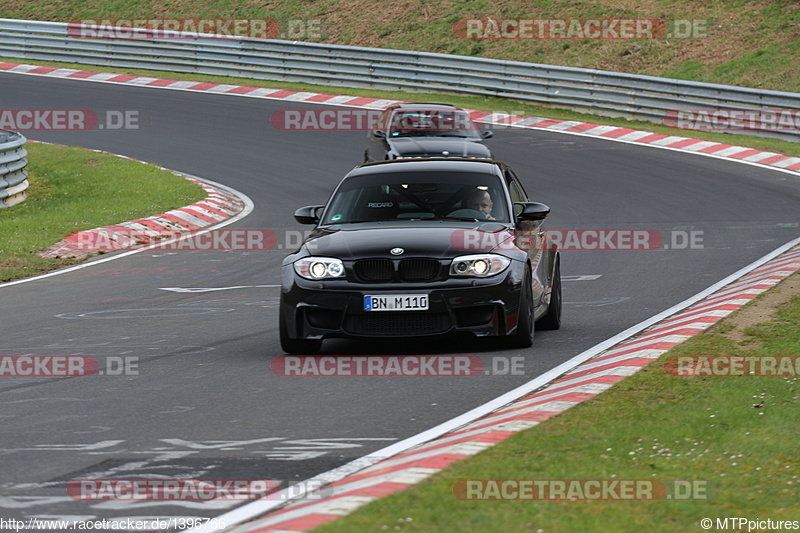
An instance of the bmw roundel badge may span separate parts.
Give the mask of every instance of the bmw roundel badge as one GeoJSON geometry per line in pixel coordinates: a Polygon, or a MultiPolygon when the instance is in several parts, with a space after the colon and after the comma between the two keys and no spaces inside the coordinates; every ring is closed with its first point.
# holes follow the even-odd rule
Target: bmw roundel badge
{"type": "Polygon", "coordinates": [[[393,255],[400,255],[404,253],[404,249],[399,247],[396,247],[392,249],[391,248],[390,253],[393,255]]]}

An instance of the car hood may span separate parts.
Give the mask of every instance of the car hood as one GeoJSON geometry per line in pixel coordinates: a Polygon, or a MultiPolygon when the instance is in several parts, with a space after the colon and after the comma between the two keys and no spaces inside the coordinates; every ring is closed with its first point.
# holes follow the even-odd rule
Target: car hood
{"type": "Polygon", "coordinates": [[[362,258],[399,258],[428,257],[442,259],[473,253],[487,252],[494,249],[507,247],[509,241],[513,240],[513,230],[506,225],[495,222],[471,222],[433,221],[429,222],[415,221],[389,221],[368,223],[348,224],[319,228],[312,232],[302,247],[303,255],[313,255],[350,260],[362,258]],[[397,248],[403,249],[403,254],[395,255],[390,251],[397,248]]]}
{"type": "Polygon", "coordinates": [[[491,150],[480,140],[437,137],[403,137],[389,140],[392,150],[399,156],[443,157],[443,155],[451,157],[464,157],[491,158],[491,150]]]}

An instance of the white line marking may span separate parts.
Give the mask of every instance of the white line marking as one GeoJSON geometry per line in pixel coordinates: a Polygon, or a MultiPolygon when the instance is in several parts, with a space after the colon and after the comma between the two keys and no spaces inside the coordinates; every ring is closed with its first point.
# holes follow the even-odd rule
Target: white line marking
{"type": "Polygon", "coordinates": [[[791,157],[788,159],[784,160],[774,163],[772,163],[773,166],[782,167],[792,166],[797,164],[800,163],[800,158],[796,157],[791,157]]]}
{"type": "Polygon", "coordinates": [[[763,152],[745,157],[744,160],[754,162],[756,162],[783,154],[779,154],[772,152],[763,152]]]}
{"type": "MultiPolygon", "coordinates": [[[[620,136],[617,138],[627,141],[634,141],[653,135],[653,132],[641,131],[636,131],[620,136]]],[[[588,130],[591,131],[593,130],[588,130]]]]}
{"type": "Polygon", "coordinates": [[[697,151],[717,145],[719,143],[711,141],[702,141],[685,147],[683,148],[689,151],[697,151]]]}
{"type": "Polygon", "coordinates": [[[739,146],[731,146],[731,147],[716,151],[713,153],[721,157],[729,158],[733,155],[748,151],[753,149],[745,147],[739,146]]]}
{"type": "Polygon", "coordinates": [[[271,288],[280,287],[280,285],[256,285],[254,286],[242,286],[220,287],[198,288],[188,288],[174,287],[158,288],[161,290],[169,291],[179,293],[200,293],[216,291],[232,290],[250,288],[271,288]]]}

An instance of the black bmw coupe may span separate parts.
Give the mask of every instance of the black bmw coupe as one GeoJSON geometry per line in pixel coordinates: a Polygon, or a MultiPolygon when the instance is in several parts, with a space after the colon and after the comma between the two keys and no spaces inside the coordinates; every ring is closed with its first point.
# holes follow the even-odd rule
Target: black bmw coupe
{"type": "Polygon", "coordinates": [[[504,163],[489,160],[440,158],[396,160],[362,164],[343,177],[325,206],[306,206],[295,212],[296,221],[316,226],[297,251],[283,259],[279,330],[282,349],[291,354],[314,354],[320,352],[324,338],[414,337],[445,334],[460,331],[497,338],[502,347],[525,348],[532,344],[534,329],[558,329],[561,321],[561,286],[558,250],[549,242],[541,224],[551,209],[543,204],[530,201],[515,173],[504,163]]]}
{"type": "Polygon", "coordinates": [[[372,130],[368,131],[364,158],[364,162],[409,158],[432,157],[479,158],[492,158],[492,152],[483,141],[492,136],[492,131],[488,130],[481,131],[464,110],[448,104],[405,103],[393,105],[384,111],[372,130]]]}

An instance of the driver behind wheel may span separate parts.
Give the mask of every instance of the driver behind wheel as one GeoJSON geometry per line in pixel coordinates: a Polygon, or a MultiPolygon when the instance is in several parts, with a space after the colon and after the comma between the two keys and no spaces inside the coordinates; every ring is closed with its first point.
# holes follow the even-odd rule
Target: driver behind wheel
{"type": "Polygon", "coordinates": [[[496,220],[492,215],[493,203],[491,196],[487,190],[475,189],[470,194],[468,198],[467,205],[468,208],[481,212],[487,220],[496,220]]]}

